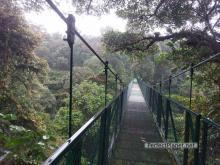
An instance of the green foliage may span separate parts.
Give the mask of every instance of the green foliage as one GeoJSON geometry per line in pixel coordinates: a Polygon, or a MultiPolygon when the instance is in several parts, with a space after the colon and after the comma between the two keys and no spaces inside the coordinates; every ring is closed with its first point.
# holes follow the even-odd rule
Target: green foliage
{"type": "Polygon", "coordinates": [[[205,45],[212,48],[213,51],[217,48],[213,48],[218,44],[216,39],[219,37],[218,26],[219,28],[219,20],[216,18],[219,18],[218,12],[219,12],[219,0],[206,0],[202,1],[192,0],[168,0],[170,1],[162,0],[161,1],[155,0],[148,1],[142,0],[120,0],[116,1],[112,0],[108,0],[101,2],[97,3],[94,1],[72,0],[74,5],[79,13],[98,14],[110,11],[110,9],[116,9],[117,15],[123,18],[128,20],[128,30],[133,31],[137,33],[145,34],[150,32],[157,28],[163,28],[167,30],[167,35],[172,34],[178,34],[171,37],[175,40],[186,38],[191,43],[187,43],[194,46],[201,46],[205,45]],[[188,32],[187,37],[183,34],[177,35],[184,31],[184,32],[188,32]],[[213,44],[215,45],[210,45],[209,41],[213,44]],[[204,40],[200,41],[202,37],[204,40]]]}
{"type": "Polygon", "coordinates": [[[169,53],[162,53],[164,52],[160,53],[159,55],[155,56],[154,60],[155,60],[156,63],[160,63],[164,61],[167,61],[170,55],[169,53]]]}
{"type": "Polygon", "coordinates": [[[91,71],[92,69],[94,73],[99,73],[101,68],[103,68],[103,66],[99,60],[100,59],[96,59],[98,58],[94,56],[90,58],[86,60],[85,59],[83,66],[85,66],[91,69],[91,71]]]}
{"type": "MultiPolygon", "coordinates": [[[[23,10],[38,10],[43,2],[39,0],[22,0],[10,1],[0,1],[0,47],[1,51],[0,74],[0,148],[10,152],[3,163],[28,164],[39,164],[67,139],[69,111],[68,107],[69,71],[69,48],[66,42],[62,41],[62,36],[58,34],[39,33],[37,28],[29,25],[24,19],[23,10]],[[40,46],[35,49],[42,38],[40,46]]],[[[186,68],[192,62],[197,63],[210,54],[219,50],[219,46],[217,40],[219,36],[216,30],[217,24],[211,29],[206,21],[201,16],[214,7],[208,18],[213,22],[219,7],[219,2],[213,0],[206,3],[195,5],[196,1],[176,1],[172,0],[166,3],[162,1],[115,1],[109,0],[98,3],[79,0],[73,0],[77,5],[77,11],[99,13],[105,12],[112,8],[116,8],[118,15],[128,20],[128,31],[124,33],[113,31],[106,32],[102,39],[106,50],[105,54],[99,38],[86,37],[95,49],[109,61],[113,70],[117,72],[125,83],[129,82],[133,74],[140,75],[147,81],[153,83],[165,78],[182,68],[186,68]],[[157,26],[167,28],[166,36],[162,36],[158,33],[153,34],[146,34],[157,26]],[[193,25],[204,23],[205,27],[193,25]],[[160,42],[166,39],[172,39],[165,43],[160,42]]],[[[74,132],[78,130],[91,116],[104,107],[104,86],[105,78],[103,73],[104,67],[78,39],[74,45],[74,77],[73,118],[72,123],[74,132]]],[[[219,80],[220,74],[218,59],[201,68],[194,70],[192,110],[220,122],[219,107],[219,80]]],[[[171,98],[188,107],[189,103],[188,93],[189,81],[189,76],[183,76],[172,82],[172,91],[171,98]]],[[[115,93],[115,77],[109,74],[108,81],[108,91],[107,100],[110,102],[115,93]]],[[[86,138],[91,139],[95,138],[95,132],[93,129],[86,138]]],[[[183,118],[174,119],[181,123],[183,118]]],[[[88,152],[93,147],[87,145],[88,152]]],[[[98,120],[94,127],[99,126],[98,120]]],[[[82,158],[85,163],[87,158],[82,158]]]]}
{"type": "MultiPolygon", "coordinates": [[[[84,81],[80,84],[75,86],[74,89],[74,98],[73,96],[74,108],[76,110],[81,110],[84,115],[84,119],[87,120],[96,112],[102,108],[104,107],[104,101],[105,95],[104,90],[104,86],[97,85],[97,83],[88,81],[84,81]]],[[[110,101],[112,97],[108,93],[107,98],[107,100],[110,101]]]]}
{"type": "Polygon", "coordinates": [[[84,80],[90,79],[89,78],[94,76],[95,75],[94,71],[90,69],[91,68],[84,66],[86,67],[74,67],[73,72],[74,70],[73,80],[74,82],[79,84],[80,83],[84,80]]]}
{"type": "Polygon", "coordinates": [[[132,58],[141,58],[145,56],[146,54],[147,53],[143,51],[145,51],[149,54],[155,53],[158,49],[159,48],[155,45],[149,48],[148,45],[149,43],[150,42],[144,39],[143,40],[143,35],[129,32],[121,33],[123,32],[111,31],[107,31],[103,36],[103,40],[102,38],[105,48],[106,46],[107,51],[111,51],[114,52],[121,51],[125,53],[126,54],[130,54],[132,58]]]}
{"type": "Polygon", "coordinates": [[[42,133],[44,132],[33,130],[35,131],[28,129],[22,126],[12,124],[17,122],[17,117],[13,114],[0,114],[1,118],[0,128],[0,141],[1,141],[0,145],[10,151],[5,161],[9,160],[13,160],[15,162],[19,162],[22,164],[28,164],[26,163],[32,164],[36,164],[42,160],[42,158],[45,159],[47,154],[46,153],[45,146],[42,146],[43,142],[44,142],[46,146],[46,142],[45,135],[42,139],[42,133]]]}
{"type": "Polygon", "coordinates": [[[171,96],[171,100],[172,99],[180,103],[186,107],[190,106],[189,105],[189,97],[182,96],[174,94],[171,94],[170,98],[171,96]]]}
{"type": "MultiPolygon", "coordinates": [[[[42,40],[40,46],[36,48],[35,52],[38,56],[43,58],[47,60],[49,65],[52,69],[61,70],[69,70],[69,65],[70,65],[69,61],[70,55],[70,49],[67,43],[62,40],[62,35],[58,33],[51,34],[45,33],[43,33],[42,40]]],[[[76,40],[74,46],[74,66],[78,67],[83,66],[84,61],[88,59],[92,56],[91,53],[87,47],[81,42],[77,39],[76,40]]],[[[87,40],[91,40],[95,43],[100,43],[98,38],[92,38],[84,36],[87,40]]],[[[94,45],[97,49],[95,50],[100,51],[100,47],[94,44],[91,44],[94,45]]]]}
{"type": "MultiPolygon", "coordinates": [[[[69,109],[66,107],[61,107],[58,111],[53,122],[55,131],[56,132],[56,136],[60,135],[63,139],[67,138],[68,129],[68,125],[69,109]]],[[[84,115],[82,111],[78,110],[74,110],[73,113],[72,119],[73,131],[74,132],[80,128],[84,123],[83,115],[84,117],[84,115]]]]}

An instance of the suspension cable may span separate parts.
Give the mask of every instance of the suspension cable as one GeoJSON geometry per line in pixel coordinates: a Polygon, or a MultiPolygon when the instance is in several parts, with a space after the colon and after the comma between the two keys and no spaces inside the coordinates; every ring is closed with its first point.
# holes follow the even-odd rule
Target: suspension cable
{"type": "MultiPolygon", "coordinates": [[[[193,65],[193,66],[181,71],[181,72],[178,73],[170,76],[169,78],[162,81],[161,82],[162,83],[169,81],[171,79],[173,79],[191,70],[192,69],[194,69],[202,65],[207,63],[216,58],[220,57],[220,53],[216,53],[218,54],[215,54],[204,60],[195,65],[193,65]]],[[[160,82],[156,82],[153,86],[154,86],[160,83],[160,82]]]]}
{"type": "MultiPolygon", "coordinates": [[[[75,33],[80,39],[92,52],[102,63],[104,66],[106,63],[100,56],[89,44],[80,34],[76,29],[75,32],[75,33]]],[[[67,21],[64,15],[63,14],[52,1],[53,0],[46,0],[46,1],[50,6],[58,15],[66,24],[67,22],[67,21]]],[[[108,66],[109,71],[115,76],[118,75],[109,67],[108,66]]],[[[119,81],[121,81],[122,83],[122,81],[119,77],[119,81]]]]}

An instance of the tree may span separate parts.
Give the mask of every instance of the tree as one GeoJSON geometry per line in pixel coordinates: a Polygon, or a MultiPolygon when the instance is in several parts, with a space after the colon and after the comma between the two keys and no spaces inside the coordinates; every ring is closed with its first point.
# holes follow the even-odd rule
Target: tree
{"type": "MultiPolygon", "coordinates": [[[[219,11],[220,7],[220,2],[217,0],[155,0],[146,1],[144,0],[139,1],[127,0],[122,0],[116,1],[110,0],[102,1],[101,3],[97,3],[92,0],[89,1],[73,0],[73,2],[78,8],[78,9],[82,8],[82,10],[78,10],[79,12],[98,13],[106,12],[115,7],[117,11],[117,15],[128,20],[128,25],[129,31],[124,34],[127,34],[121,37],[125,41],[126,49],[127,45],[131,46],[138,43],[145,44],[145,50],[151,46],[155,43],[159,41],[163,41],[169,39],[175,41],[179,40],[183,40],[185,44],[191,47],[199,49],[201,48],[205,48],[209,51],[201,52],[196,56],[204,58],[214,53],[220,52],[219,40],[220,34],[218,30],[220,23],[219,11]],[[149,35],[149,32],[152,32],[157,27],[166,29],[166,32],[164,34],[156,33],[153,35],[149,35]],[[129,35],[131,36],[129,40],[126,40],[125,37],[129,37],[129,35]]],[[[117,47],[118,49],[122,49],[125,47],[117,47]]],[[[116,43],[120,43],[119,39],[116,43]]],[[[116,46],[117,44],[112,43],[116,46]]]]}
{"type": "Polygon", "coordinates": [[[3,110],[7,107],[11,107],[9,111],[17,112],[21,113],[23,108],[27,109],[28,105],[25,101],[25,99],[29,99],[31,96],[32,83],[35,78],[42,82],[43,80],[43,76],[47,74],[48,67],[47,62],[35,56],[33,52],[34,49],[38,43],[39,40],[38,33],[31,30],[31,28],[23,18],[21,10],[11,1],[0,1],[1,6],[0,11],[1,22],[0,29],[0,36],[1,34],[0,43],[0,47],[1,51],[0,58],[1,56],[0,67],[0,99],[1,103],[5,103],[0,105],[3,110]]]}
{"type": "MultiPolygon", "coordinates": [[[[104,86],[100,85],[100,87],[97,83],[89,81],[84,81],[80,84],[75,86],[74,89],[74,95],[73,100],[74,104],[74,109],[77,111],[82,111],[82,112],[84,115],[84,121],[88,120],[93,115],[99,110],[102,110],[99,108],[103,108],[105,104],[104,102],[105,94],[104,90],[104,86]]],[[[110,101],[112,97],[112,96],[108,94],[107,96],[107,100],[110,101]]]]}
{"type": "MultiPolygon", "coordinates": [[[[67,43],[68,42],[63,41],[62,36],[60,33],[49,34],[45,32],[42,36],[42,41],[39,47],[36,48],[35,52],[38,56],[43,58],[47,60],[49,64],[49,65],[52,69],[65,70],[69,70],[69,67],[70,49],[67,43]]],[[[89,49],[78,39],[76,39],[74,46],[74,58],[73,63],[74,61],[74,66],[82,66],[84,62],[85,61],[91,57],[92,55],[89,49]]],[[[100,40],[101,39],[92,37],[84,36],[90,43],[94,43],[91,45],[96,47],[94,48],[99,52],[102,50],[100,46],[100,40]]]]}
{"type": "Polygon", "coordinates": [[[4,164],[37,164],[43,159],[45,159],[48,152],[49,146],[45,145],[43,136],[46,131],[45,126],[46,121],[43,116],[46,116],[42,107],[51,109],[47,106],[43,106],[43,104],[52,103],[54,99],[50,94],[47,88],[43,85],[49,69],[46,61],[38,57],[34,54],[34,50],[39,42],[40,36],[38,31],[34,31],[35,27],[29,25],[24,18],[23,11],[21,6],[21,1],[15,1],[11,0],[5,1],[1,0],[0,3],[0,61],[0,107],[1,111],[0,118],[0,146],[1,150],[9,150],[10,152],[3,163],[4,164]],[[38,99],[39,99],[46,99],[41,103],[38,99]]]}

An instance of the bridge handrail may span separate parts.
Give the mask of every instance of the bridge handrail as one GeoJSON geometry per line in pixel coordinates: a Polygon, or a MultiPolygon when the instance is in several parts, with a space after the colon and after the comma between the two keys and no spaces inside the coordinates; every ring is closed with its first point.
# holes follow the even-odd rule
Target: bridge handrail
{"type": "Polygon", "coordinates": [[[204,60],[196,64],[191,66],[184,70],[180,71],[181,72],[168,76],[170,77],[166,79],[159,82],[154,83],[153,87],[154,86],[156,86],[158,84],[166,82],[175,78],[179,76],[185,74],[183,73],[189,72],[193,69],[194,69],[202,65],[207,63],[216,58],[219,58],[220,57],[220,53],[216,53],[218,54],[215,54],[204,60]]]}
{"type": "MultiPolygon", "coordinates": [[[[147,104],[154,116],[159,130],[160,130],[161,134],[167,142],[173,142],[172,138],[175,139],[175,142],[182,142],[183,138],[185,143],[191,142],[195,142],[198,144],[198,148],[193,150],[193,154],[191,161],[193,161],[195,165],[200,165],[212,164],[217,163],[218,159],[218,154],[220,154],[218,150],[220,143],[212,143],[217,140],[217,142],[220,137],[220,125],[216,123],[209,118],[203,117],[199,114],[194,112],[188,108],[167,97],[163,95],[158,91],[148,85],[139,78],[138,81],[147,104]],[[184,113],[180,113],[180,109],[184,111],[184,113]],[[175,104],[178,105],[175,110],[175,104]],[[182,131],[185,134],[181,134],[182,131]]],[[[176,160],[180,164],[188,164],[190,152],[185,149],[184,152],[177,151],[172,151],[176,160]]]]}
{"type": "MultiPolygon", "coordinates": [[[[165,95],[163,95],[164,98],[173,103],[180,107],[181,107],[182,112],[183,111],[186,111],[194,115],[198,115],[200,114],[191,110],[185,106],[172,99],[165,95]]],[[[153,90],[159,94],[161,95],[163,94],[159,93],[161,92],[156,89],[152,87],[144,82],[142,82],[144,85],[153,90]]]]}
{"type": "MultiPolygon", "coordinates": [[[[70,151],[71,151],[73,146],[75,147],[79,141],[85,134],[94,124],[98,119],[102,120],[103,118],[107,120],[108,116],[113,114],[109,114],[108,112],[112,110],[110,109],[116,107],[111,107],[115,104],[118,104],[116,109],[113,110],[115,111],[111,113],[113,113],[117,116],[114,120],[119,125],[115,125],[116,129],[114,133],[113,131],[114,136],[117,136],[117,134],[120,128],[120,125],[124,107],[126,106],[127,98],[127,92],[128,88],[124,88],[124,90],[119,94],[103,109],[99,111],[90,119],[73,135],[48,158],[43,164],[45,165],[54,164],[59,164],[59,162],[64,156],[66,154],[70,151]]],[[[99,131],[104,128],[106,129],[110,129],[111,123],[108,124],[107,128],[101,124],[104,124],[101,121],[100,125],[100,129],[99,131]]],[[[103,147],[105,148],[103,152],[108,153],[112,148],[109,149],[109,147],[103,147]]],[[[110,135],[105,135],[107,136],[104,136],[99,140],[102,141],[104,137],[104,139],[108,139],[110,135]]],[[[75,165],[79,163],[81,158],[81,154],[79,157],[80,157],[77,163],[75,161],[75,165]]],[[[77,147],[76,151],[80,153],[80,151],[77,147]]],[[[105,154],[100,151],[99,150],[99,154],[105,154]]],[[[99,162],[101,161],[100,159],[98,164],[102,164],[103,162],[99,162]]],[[[100,149],[101,147],[101,141],[99,145],[100,149]]],[[[70,163],[69,160],[64,160],[69,163],[70,163]]],[[[105,157],[107,156],[105,155],[101,155],[105,157]]],[[[101,160],[103,161],[105,162],[106,160],[101,160]]],[[[111,122],[109,121],[104,121],[107,122],[111,122]]],[[[73,160],[72,163],[74,164],[73,160]]],[[[72,157],[74,157],[73,154],[72,157]]],[[[106,145],[105,143],[104,146],[106,145]]]]}

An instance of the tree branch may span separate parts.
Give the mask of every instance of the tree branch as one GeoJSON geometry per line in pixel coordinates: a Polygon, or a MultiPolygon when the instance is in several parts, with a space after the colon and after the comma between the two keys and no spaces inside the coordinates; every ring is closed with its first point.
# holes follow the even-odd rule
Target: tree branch
{"type": "MultiPolygon", "coordinates": [[[[218,53],[216,52],[220,52],[220,50],[219,43],[213,41],[212,37],[207,35],[201,34],[201,32],[199,31],[181,31],[177,33],[173,33],[169,35],[163,36],[152,36],[144,37],[135,41],[131,42],[127,42],[113,50],[113,52],[124,50],[133,51],[131,50],[145,51],[151,47],[154,43],[161,41],[169,40],[170,39],[174,39],[178,40],[184,38],[185,38],[190,42],[197,38],[197,41],[201,41],[203,45],[205,45],[213,49],[213,52],[218,53]],[[143,48],[135,47],[136,44],[138,44],[148,41],[147,45],[143,48]]],[[[199,44],[198,42],[197,44],[199,44]]]]}
{"type": "Polygon", "coordinates": [[[89,14],[89,9],[90,11],[91,4],[93,0],[90,0],[88,5],[87,8],[87,14],[89,14]]]}

